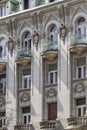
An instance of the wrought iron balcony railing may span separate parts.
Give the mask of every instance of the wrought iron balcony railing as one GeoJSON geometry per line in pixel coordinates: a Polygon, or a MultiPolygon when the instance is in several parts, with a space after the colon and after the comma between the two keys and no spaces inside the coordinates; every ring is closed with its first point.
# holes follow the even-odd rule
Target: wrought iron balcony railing
{"type": "Polygon", "coordinates": [[[28,48],[18,48],[20,49],[16,50],[15,56],[16,58],[21,57],[31,57],[31,50],[28,48]]]}
{"type": "Polygon", "coordinates": [[[69,46],[71,46],[81,44],[87,44],[87,38],[86,34],[79,35],[75,34],[77,35],[73,35],[70,37],[70,41],[69,46]]]}
{"type": "Polygon", "coordinates": [[[49,42],[43,43],[41,46],[41,51],[42,53],[48,51],[56,51],[58,48],[57,41],[54,42],[50,41],[49,42]]]}

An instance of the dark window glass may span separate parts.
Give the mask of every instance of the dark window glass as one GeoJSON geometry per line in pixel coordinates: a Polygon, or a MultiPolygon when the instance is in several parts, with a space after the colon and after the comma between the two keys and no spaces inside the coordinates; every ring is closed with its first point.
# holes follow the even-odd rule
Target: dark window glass
{"type": "Polygon", "coordinates": [[[2,127],[2,118],[0,121],[0,127],[2,127]]]}
{"type": "Polygon", "coordinates": [[[28,9],[28,0],[24,0],[24,9],[28,9]]]}
{"type": "Polygon", "coordinates": [[[27,122],[27,116],[24,116],[24,124],[28,123],[27,122]]]}
{"type": "Polygon", "coordinates": [[[78,68],[78,78],[81,78],[82,77],[81,68],[78,68]]]}
{"type": "Polygon", "coordinates": [[[77,99],[76,101],[76,105],[82,105],[86,104],[86,102],[85,98],[80,98],[82,99],[77,99]]]}
{"type": "Polygon", "coordinates": [[[86,77],[86,67],[84,66],[83,70],[84,68],[84,77],[86,77]]]}
{"type": "Polygon", "coordinates": [[[26,113],[30,113],[30,107],[26,107],[22,109],[24,110],[21,112],[26,113]]]}
{"type": "Polygon", "coordinates": [[[83,107],[83,117],[86,113],[86,107],[83,107]]]}
{"type": "Polygon", "coordinates": [[[81,108],[78,108],[78,115],[80,118],[81,114],[81,108]]]}
{"type": "Polygon", "coordinates": [[[50,73],[50,83],[53,83],[53,73],[50,73]]]}
{"type": "Polygon", "coordinates": [[[54,2],[54,0],[49,0],[49,2],[54,2]]]}
{"type": "Polygon", "coordinates": [[[24,88],[27,88],[27,78],[24,78],[24,88]]]}
{"type": "Polygon", "coordinates": [[[29,116],[28,114],[28,122],[30,122],[31,118],[30,114],[29,116]]]}

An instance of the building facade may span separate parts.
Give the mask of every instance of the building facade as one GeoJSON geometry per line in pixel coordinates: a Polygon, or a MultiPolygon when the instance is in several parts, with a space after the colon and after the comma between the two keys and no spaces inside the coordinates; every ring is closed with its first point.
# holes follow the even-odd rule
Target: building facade
{"type": "Polygon", "coordinates": [[[0,130],[87,130],[87,42],[87,36],[86,38],[87,30],[87,0],[1,0],[0,3],[0,130]]]}

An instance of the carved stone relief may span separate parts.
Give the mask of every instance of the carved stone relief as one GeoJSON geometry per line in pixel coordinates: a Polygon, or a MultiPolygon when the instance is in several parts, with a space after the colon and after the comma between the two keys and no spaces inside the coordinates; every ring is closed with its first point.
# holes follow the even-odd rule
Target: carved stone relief
{"type": "Polygon", "coordinates": [[[52,88],[50,88],[46,93],[46,97],[49,98],[54,98],[55,97],[56,99],[57,94],[56,90],[52,88]]]}
{"type": "Polygon", "coordinates": [[[74,90],[75,95],[76,93],[80,93],[85,92],[86,87],[83,85],[85,84],[79,83],[75,85],[74,90]]]}
{"type": "Polygon", "coordinates": [[[30,101],[30,95],[29,97],[28,93],[23,93],[21,97],[20,96],[20,101],[21,103],[25,103],[29,101],[30,101]]]}

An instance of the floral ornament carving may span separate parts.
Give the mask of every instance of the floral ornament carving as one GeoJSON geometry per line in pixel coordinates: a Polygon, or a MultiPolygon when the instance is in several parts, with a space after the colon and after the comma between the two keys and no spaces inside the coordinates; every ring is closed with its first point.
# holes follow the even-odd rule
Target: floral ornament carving
{"type": "Polygon", "coordinates": [[[75,85],[74,90],[75,95],[76,93],[80,93],[85,92],[85,88],[84,84],[80,83],[79,83],[75,85]]]}
{"type": "Polygon", "coordinates": [[[22,96],[20,98],[21,103],[26,103],[24,102],[30,101],[30,96],[26,93],[22,94],[22,96]]]}
{"type": "Polygon", "coordinates": [[[51,88],[47,91],[46,96],[47,98],[51,98],[55,97],[56,99],[57,94],[56,90],[52,88],[51,88]]]}

